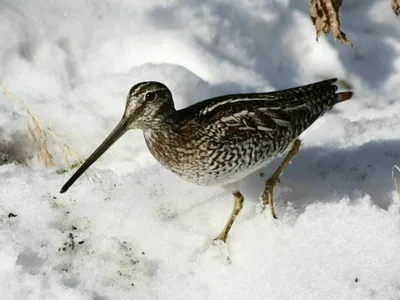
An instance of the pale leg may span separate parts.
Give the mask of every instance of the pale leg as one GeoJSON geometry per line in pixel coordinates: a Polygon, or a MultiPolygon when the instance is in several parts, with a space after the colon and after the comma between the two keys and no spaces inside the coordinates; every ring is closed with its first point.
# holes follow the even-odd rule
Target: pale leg
{"type": "Polygon", "coordinates": [[[236,218],[243,206],[244,198],[242,194],[238,191],[237,191],[233,193],[234,199],[234,206],[230,216],[225,226],[221,232],[214,240],[221,240],[225,243],[227,238],[230,230],[236,218]]]}
{"type": "Polygon", "coordinates": [[[270,204],[271,215],[272,213],[273,218],[277,218],[276,215],[274,208],[273,197],[273,190],[277,182],[279,182],[279,177],[286,166],[298,152],[300,148],[302,142],[298,139],[296,139],[291,149],[285,158],[280,165],[266,182],[264,191],[262,195],[262,211],[265,209],[266,205],[270,204]]]}

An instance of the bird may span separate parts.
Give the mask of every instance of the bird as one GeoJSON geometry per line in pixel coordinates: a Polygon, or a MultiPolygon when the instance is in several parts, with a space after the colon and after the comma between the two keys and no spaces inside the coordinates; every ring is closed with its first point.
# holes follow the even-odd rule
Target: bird
{"type": "Polygon", "coordinates": [[[226,242],[230,230],[244,203],[244,198],[238,185],[242,179],[254,172],[268,165],[271,161],[287,152],[282,162],[267,180],[260,198],[262,211],[268,204],[273,218],[277,218],[274,207],[273,191],[284,169],[300,150],[301,142],[299,136],[319,118],[337,104],[352,98],[353,91],[338,92],[337,77],[295,87],[271,92],[229,94],[203,100],[181,109],[176,110],[171,90],[164,84],[157,81],[146,81],[135,84],[128,93],[124,112],[120,121],[107,137],[61,188],[60,193],[66,192],[75,181],[127,131],[133,129],[141,129],[149,151],[160,164],[186,181],[202,186],[215,186],[230,187],[234,201],[233,209],[224,227],[214,240],[226,242]]]}

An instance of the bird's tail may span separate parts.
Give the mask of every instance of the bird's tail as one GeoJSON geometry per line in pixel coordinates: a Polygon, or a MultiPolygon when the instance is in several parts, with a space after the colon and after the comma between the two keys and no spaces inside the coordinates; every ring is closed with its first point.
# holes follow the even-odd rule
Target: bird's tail
{"type": "Polygon", "coordinates": [[[345,92],[343,92],[337,93],[337,103],[343,102],[348,100],[352,98],[353,94],[353,92],[347,91],[345,92]]]}

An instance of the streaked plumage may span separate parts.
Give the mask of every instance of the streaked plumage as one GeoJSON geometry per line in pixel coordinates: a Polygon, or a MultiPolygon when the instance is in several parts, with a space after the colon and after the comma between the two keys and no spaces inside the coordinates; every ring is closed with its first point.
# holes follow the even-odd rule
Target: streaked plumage
{"type": "MultiPolygon", "coordinates": [[[[223,185],[236,182],[258,169],[264,166],[295,143],[297,148],[293,155],[294,156],[300,146],[300,142],[295,142],[298,136],[316,120],[336,104],[351,98],[352,92],[336,93],[338,88],[335,84],[336,79],[330,79],[303,86],[269,93],[237,94],[227,95],[205,100],[180,110],[175,110],[172,94],[166,86],[159,82],[141,82],[132,87],[128,95],[124,116],[116,128],[62,188],[60,192],[65,192],[74,181],[124,133],[129,129],[139,128],[143,130],[146,143],[151,153],[161,164],[187,181],[200,185],[223,185]]],[[[271,211],[273,215],[272,190],[281,171],[269,182],[271,211]]],[[[240,210],[243,198],[237,189],[234,193],[236,209],[240,206],[234,218],[240,210]]],[[[225,231],[219,238],[225,241],[230,225],[225,231]]],[[[267,199],[262,202],[268,204],[267,199]]]]}

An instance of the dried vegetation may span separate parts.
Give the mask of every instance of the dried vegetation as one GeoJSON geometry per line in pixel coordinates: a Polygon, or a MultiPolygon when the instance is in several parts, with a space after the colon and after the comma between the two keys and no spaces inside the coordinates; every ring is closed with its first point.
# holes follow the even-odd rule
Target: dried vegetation
{"type": "MultiPolygon", "coordinates": [[[[316,39],[318,39],[322,33],[327,34],[332,33],[335,40],[339,40],[343,44],[347,44],[353,47],[353,43],[349,40],[344,32],[340,28],[340,20],[339,11],[342,4],[344,0],[310,0],[310,16],[313,23],[316,29],[316,39]]],[[[400,0],[390,0],[392,9],[397,17],[400,13],[400,0]]]]}
{"type": "MultiPolygon", "coordinates": [[[[77,153],[68,145],[64,142],[42,121],[26,106],[1,84],[0,87],[10,98],[21,106],[28,114],[27,127],[29,137],[33,142],[37,149],[37,153],[39,160],[43,163],[45,167],[52,167],[56,165],[50,152],[48,149],[48,143],[49,139],[48,134],[54,139],[62,151],[64,159],[64,164],[68,170],[82,163],[83,161],[77,153]],[[71,156],[77,161],[75,163],[71,164],[69,160],[71,156]]],[[[12,158],[10,159],[8,154],[3,153],[4,159],[2,161],[7,162],[11,160],[18,162],[27,161],[20,156],[19,154],[18,159],[12,158]]],[[[4,143],[6,152],[11,153],[15,147],[11,147],[17,142],[15,140],[14,143],[4,143]]],[[[60,173],[67,170],[65,169],[61,169],[60,173]]],[[[18,153],[22,153],[20,150],[18,153]]]]}

